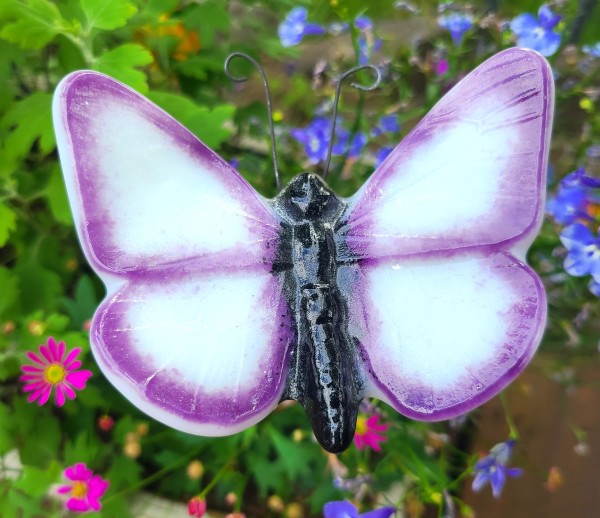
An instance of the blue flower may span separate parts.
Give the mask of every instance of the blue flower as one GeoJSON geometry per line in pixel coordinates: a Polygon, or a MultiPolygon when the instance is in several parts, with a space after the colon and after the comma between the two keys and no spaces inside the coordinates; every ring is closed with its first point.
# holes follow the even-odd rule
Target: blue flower
{"type": "Polygon", "coordinates": [[[444,15],[438,18],[438,23],[441,28],[448,30],[455,45],[460,44],[463,38],[464,33],[473,26],[473,20],[471,16],[457,12],[452,12],[452,13],[444,15]]]}
{"type": "MultiPolygon", "coordinates": [[[[307,127],[293,129],[289,134],[299,142],[304,145],[306,154],[311,162],[315,164],[326,159],[331,130],[331,121],[324,117],[316,117],[307,127]]],[[[341,126],[341,120],[337,120],[336,127],[335,142],[332,149],[332,155],[343,155],[347,153],[349,158],[357,158],[361,153],[368,140],[367,136],[361,132],[357,132],[350,142],[350,132],[341,126]]]]}
{"type": "Polygon", "coordinates": [[[355,506],[348,501],[333,501],[325,504],[323,511],[324,518],[388,518],[395,512],[395,508],[391,507],[386,507],[374,510],[366,513],[360,514],[355,506]]]}
{"type": "Polygon", "coordinates": [[[365,16],[358,16],[354,22],[354,26],[360,33],[357,39],[358,55],[358,62],[360,66],[368,64],[373,53],[378,51],[381,48],[382,42],[381,38],[375,37],[373,33],[373,23],[371,19],[365,16]]]}
{"type": "Polygon", "coordinates": [[[566,227],[562,232],[560,236],[561,241],[568,251],[568,255],[564,263],[565,270],[572,276],[582,276],[591,274],[596,282],[600,282],[600,239],[592,233],[590,229],[581,223],[577,222],[566,227]]]}
{"type": "Polygon", "coordinates": [[[313,163],[317,163],[326,158],[331,128],[331,124],[325,117],[316,117],[307,127],[294,129],[290,133],[291,136],[304,145],[305,151],[309,159],[313,163]]]}
{"type": "Polygon", "coordinates": [[[383,147],[376,153],[375,158],[375,168],[379,167],[387,157],[393,150],[393,148],[389,147],[383,147]]]}
{"type": "Polygon", "coordinates": [[[600,42],[598,42],[593,45],[583,45],[582,50],[584,53],[596,58],[600,58],[600,42]]]}
{"type": "Polygon", "coordinates": [[[392,114],[388,115],[385,115],[381,117],[378,124],[371,132],[372,136],[378,136],[384,133],[395,133],[400,130],[400,126],[397,114],[392,114]]]}
{"type": "Polygon", "coordinates": [[[278,28],[278,34],[283,46],[288,47],[299,44],[305,35],[321,35],[326,33],[324,28],[316,24],[307,23],[307,12],[306,8],[301,7],[297,7],[291,10],[278,28]]]}
{"type": "Polygon", "coordinates": [[[552,30],[559,22],[562,17],[553,13],[545,3],[540,8],[538,12],[538,19],[529,13],[522,14],[514,18],[510,23],[510,29],[517,37],[517,46],[529,48],[535,50],[544,56],[552,56],[558,49],[561,42],[561,36],[552,30]]]}
{"type": "Polygon", "coordinates": [[[546,207],[547,212],[560,224],[567,225],[579,219],[589,220],[592,219],[588,212],[590,205],[597,202],[597,196],[591,190],[600,188],[600,181],[586,175],[584,168],[580,168],[568,175],[562,180],[556,195],[548,200],[546,207]]]}
{"type": "Polygon", "coordinates": [[[507,477],[516,477],[521,475],[522,471],[520,468],[507,468],[506,465],[510,459],[515,442],[514,440],[507,440],[507,441],[496,445],[491,449],[488,456],[478,461],[475,465],[475,477],[472,484],[473,491],[479,491],[489,483],[492,489],[494,497],[499,497],[506,481],[507,477]]]}

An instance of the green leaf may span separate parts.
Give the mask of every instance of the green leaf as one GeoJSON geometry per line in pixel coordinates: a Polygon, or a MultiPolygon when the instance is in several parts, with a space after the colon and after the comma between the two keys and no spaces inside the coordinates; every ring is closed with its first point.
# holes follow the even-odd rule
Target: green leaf
{"type": "Polygon", "coordinates": [[[58,480],[61,472],[61,468],[57,461],[53,460],[47,469],[43,469],[33,466],[23,466],[22,473],[18,480],[14,482],[14,487],[22,491],[27,495],[38,498],[47,493],[50,485],[58,480]]]}
{"type": "MultiPolygon", "coordinates": [[[[15,213],[3,202],[0,202],[0,247],[4,246],[8,240],[10,233],[16,229],[16,222],[17,218],[15,213]]],[[[0,301],[0,310],[2,305],[0,301]]]]}
{"type": "Polygon", "coordinates": [[[148,65],[153,62],[153,56],[146,48],[138,44],[129,43],[120,46],[103,53],[97,60],[94,66],[96,70],[110,75],[143,93],[148,91],[147,79],[145,74],[135,68],[148,65]]]}
{"type": "MultiPolygon", "coordinates": [[[[19,289],[18,286],[18,278],[8,269],[4,267],[0,267],[0,293],[2,294],[0,297],[0,316],[11,307],[17,299],[19,289]]],[[[0,213],[2,208],[0,204],[0,213]]],[[[0,214],[0,222],[2,218],[0,214]]]]}
{"type": "Polygon", "coordinates": [[[228,33],[230,25],[230,16],[227,4],[222,1],[214,1],[212,2],[206,2],[201,5],[194,6],[185,12],[183,19],[187,28],[198,30],[201,35],[202,49],[208,49],[214,46],[215,42],[215,36],[217,32],[228,33]]]}
{"type": "Polygon", "coordinates": [[[49,43],[58,33],[66,31],[69,27],[55,4],[47,0],[1,0],[0,5],[0,24],[2,28],[0,32],[0,37],[27,49],[40,49],[49,43]]]}
{"type": "Polygon", "coordinates": [[[56,273],[41,266],[34,261],[31,260],[27,262],[19,265],[15,270],[19,278],[19,284],[21,292],[21,308],[24,313],[32,312],[40,308],[49,311],[56,309],[59,302],[59,297],[63,290],[62,278],[56,273]]]}
{"type": "Polygon", "coordinates": [[[235,106],[225,104],[219,105],[212,109],[198,105],[191,100],[180,95],[162,92],[151,92],[148,97],[183,124],[209,147],[217,148],[232,135],[232,130],[224,125],[232,121],[235,111],[235,106]]]}
{"type": "Polygon", "coordinates": [[[303,476],[310,476],[311,468],[309,463],[310,453],[306,447],[291,440],[282,435],[277,429],[273,427],[268,428],[269,435],[278,454],[281,463],[284,467],[289,477],[293,479],[303,476]]]}
{"type": "Polygon", "coordinates": [[[43,154],[48,154],[53,151],[56,145],[52,122],[51,106],[52,102],[52,93],[36,92],[12,105],[0,121],[0,129],[9,130],[9,134],[6,139],[5,150],[8,158],[20,158],[26,156],[35,142],[39,141],[39,147],[43,154]]]}
{"type": "Polygon", "coordinates": [[[89,276],[83,275],[77,283],[73,299],[63,297],[62,302],[66,309],[75,327],[80,329],[85,321],[91,318],[98,304],[98,300],[93,282],[89,276]]]}
{"type": "Polygon", "coordinates": [[[11,417],[11,413],[9,407],[4,404],[0,402],[0,456],[4,455],[14,447],[14,441],[12,437],[9,429],[9,425],[11,417]]]}
{"type": "Polygon", "coordinates": [[[73,226],[73,219],[61,170],[57,163],[56,167],[51,168],[50,180],[44,192],[51,212],[56,220],[61,223],[69,226],[73,226]]]}
{"type": "Polygon", "coordinates": [[[81,0],[81,5],[87,20],[89,27],[93,27],[104,30],[113,30],[125,26],[128,20],[137,12],[137,8],[127,0],[81,0]]]}
{"type": "Polygon", "coordinates": [[[190,130],[200,138],[208,147],[217,148],[231,136],[233,132],[232,128],[224,127],[225,123],[231,121],[235,112],[235,107],[231,105],[219,105],[212,110],[202,107],[194,114],[190,118],[187,124],[190,130]]]}

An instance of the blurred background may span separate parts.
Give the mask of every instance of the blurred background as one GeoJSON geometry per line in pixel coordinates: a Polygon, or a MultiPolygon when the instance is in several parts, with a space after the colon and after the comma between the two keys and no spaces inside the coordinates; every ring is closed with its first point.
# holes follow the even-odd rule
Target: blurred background
{"type": "MultiPolygon", "coordinates": [[[[320,517],[327,503],[347,501],[358,514],[375,510],[401,517],[595,517],[600,515],[600,372],[599,349],[600,243],[598,236],[600,205],[600,4],[597,0],[433,2],[334,0],[327,1],[1,0],[0,17],[0,517],[57,517],[91,511],[105,517],[151,516],[320,517]],[[234,85],[223,72],[224,59],[233,51],[247,52],[265,67],[273,96],[275,130],[283,185],[301,171],[322,171],[328,145],[336,77],[353,66],[370,64],[379,68],[384,80],[375,92],[360,92],[347,86],[342,92],[329,184],[341,195],[350,196],[443,94],[480,63],[502,49],[517,45],[536,49],[550,61],[556,83],[556,110],[549,169],[547,218],[528,258],[547,286],[550,319],[542,345],[529,367],[504,393],[461,419],[429,424],[410,421],[376,400],[362,404],[355,444],[338,457],[324,452],[314,440],[302,408],[286,403],[257,426],[228,438],[201,438],[171,430],[140,413],[106,381],[89,352],[88,330],[93,313],[105,291],[81,254],[65,192],[51,119],[51,95],[61,78],[75,70],[92,69],[109,74],[150,98],[236,167],[264,197],[276,195],[263,87],[258,74],[244,61],[235,62],[231,68],[250,79],[234,85]],[[52,363],[58,368],[39,382],[40,371],[52,363]]],[[[349,516],[336,504],[326,507],[328,517],[349,516]]],[[[373,78],[365,71],[356,80],[367,85],[373,78]]]]}

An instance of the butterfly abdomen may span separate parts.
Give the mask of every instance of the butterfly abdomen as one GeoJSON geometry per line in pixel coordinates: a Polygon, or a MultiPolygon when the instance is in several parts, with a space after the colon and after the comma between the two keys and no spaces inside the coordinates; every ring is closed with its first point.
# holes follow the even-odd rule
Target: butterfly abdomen
{"type": "Polygon", "coordinates": [[[273,271],[281,275],[288,304],[296,319],[295,323],[297,340],[291,355],[284,399],[294,399],[301,403],[309,416],[315,435],[323,447],[332,453],[342,451],[348,447],[354,436],[357,411],[364,389],[363,377],[358,366],[356,348],[348,332],[347,317],[347,305],[337,284],[338,265],[335,235],[335,222],[341,211],[342,202],[321,180],[310,175],[299,175],[278,197],[278,212],[287,219],[281,226],[280,245],[273,271]]]}

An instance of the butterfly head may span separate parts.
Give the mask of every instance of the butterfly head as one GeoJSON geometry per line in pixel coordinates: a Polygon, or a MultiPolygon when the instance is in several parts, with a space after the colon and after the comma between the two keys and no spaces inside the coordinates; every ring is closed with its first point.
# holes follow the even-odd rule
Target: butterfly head
{"type": "Polygon", "coordinates": [[[317,219],[322,217],[334,207],[336,206],[338,200],[335,194],[319,176],[313,173],[302,173],[294,178],[284,189],[280,194],[281,198],[285,201],[293,215],[299,219],[317,219]]]}

